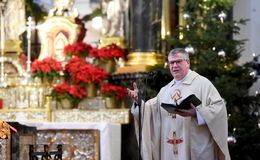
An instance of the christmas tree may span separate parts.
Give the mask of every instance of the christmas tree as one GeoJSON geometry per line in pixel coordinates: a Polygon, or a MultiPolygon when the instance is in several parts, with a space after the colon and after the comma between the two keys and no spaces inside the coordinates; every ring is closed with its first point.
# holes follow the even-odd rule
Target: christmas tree
{"type": "MultiPolygon", "coordinates": [[[[260,130],[258,125],[259,121],[259,117],[260,95],[255,95],[251,96],[248,94],[250,86],[257,80],[249,74],[251,69],[247,64],[239,65],[237,63],[243,50],[244,40],[236,40],[232,37],[236,34],[239,34],[240,29],[239,24],[246,24],[246,20],[242,20],[236,21],[232,20],[231,16],[233,4],[233,0],[187,0],[183,6],[179,6],[182,10],[184,22],[176,27],[173,36],[167,39],[168,50],[175,48],[184,48],[190,53],[191,65],[191,69],[208,78],[214,84],[225,101],[228,113],[229,124],[229,139],[228,139],[231,158],[234,160],[250,160],[257,159],[257,156],[260,151],[260,130]]],[[[163,81],[160,77],[158,81],[153,81],[150,85],[154,88],[163,81]]],[[[161,68],[160,76],[165,77],[167,77],[165,70],[161,68]]],[[[166,78],[168,83],[168,78],[166,78]]]]}

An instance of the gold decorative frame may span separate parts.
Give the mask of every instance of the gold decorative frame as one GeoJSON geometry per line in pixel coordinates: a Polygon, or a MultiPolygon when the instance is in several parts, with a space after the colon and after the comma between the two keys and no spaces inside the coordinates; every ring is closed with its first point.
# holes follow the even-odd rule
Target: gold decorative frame
{"type": "Polygon", "coordinates": [[[121,73],[138,72],[143,72],[150,71],[152,66],[159,65],[163,65],[165,62],[165,55],[159,53],[153,52],[132,52],[127,56],[128,60],[126,63],[127,64],[123,67],[118,67],[116,73],[121,73]]]}
{"type": "Polygon", "coordinates": [[[51,114],[52,120],[50,121],[55,122],[104,122],[115,123],[126,124],[130,123],[130,113],[129,109],[110,109],[90,110],[80,110],[76,109],[74,110],[60,110],[52,111],[52,116],[51,114]]]}
{"type": "Polygon", "coordinates": [[[48,57],[53,54],[49,52],[54,52],[55,55],[56,54],[54,48],[54,38],[52,43],[52,41],[50,41],[50,36],[58,36],[60,32],[61,33],[62,33],[68,41],[68,44],[71,44],[77,41],[79,33],[80,33],[80,29],[79,25],[77,25],[75,21],[75,17],[69,17],[55,16],[47,19],[39,28],[39,36],[42,44],[41,49],[41,51],[38,59],[42,59],[48,57]]]}

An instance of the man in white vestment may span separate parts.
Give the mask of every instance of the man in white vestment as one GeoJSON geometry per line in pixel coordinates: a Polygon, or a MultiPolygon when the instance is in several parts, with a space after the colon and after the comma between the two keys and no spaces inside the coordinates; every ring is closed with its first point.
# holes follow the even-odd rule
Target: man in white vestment
{"type": "MultiPolygon", "coordinates": [[[[221,97],[217,90],[209,80],[194,71],[190,70],[190,64],[189,55],[182,47],[171,50],[168,56],[169,68],[173,78],[173,80],[163,87],[155,98],[151,99],[146,102],[142,102],[142,130],[141,153],[143,160],[230,160],[227,141],[228,130],[227,125],[227,113],[224,100],[221,97]],[[167,112],[161,105],[163,103],[179,104],[180,102],[193,93],[197,98],[201,100],[201,104],[196,107],[190,102],[190,109],[179,109],[172,113],[167,112]]],[[[135,103],[131,109],[132,114],[134,115],[137,137],[139,128],[138,125],[139,118],[138,93],[138,89],[136,83],[133,84],[134,90],[127,89],[130,96],[131,96],[135,103]]]]}

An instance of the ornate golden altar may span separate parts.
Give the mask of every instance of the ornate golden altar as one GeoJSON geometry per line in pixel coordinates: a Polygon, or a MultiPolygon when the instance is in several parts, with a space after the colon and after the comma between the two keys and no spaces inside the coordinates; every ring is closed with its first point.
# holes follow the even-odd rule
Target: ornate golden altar
{"type": "MultiPolygon", "coordinates": [[[[96,106],[96,108],[86,109],[61,109],[59,106],[60,104],[52,100],[48,95],[50,88],[49,84],[14,84],[7,87],[0,87],[0,96],[2,97],[3,107],[0,111],[1,119],[11,122],[17,122],[26,126],[35,127],[37,131],[36,135],[25,133],[18,130],[19,136],[19,148],[20,158],[28,159],[29,145],[33,144],[39,149],[36,151],[41,151],[44,143],[50,145],[50,149],[55,148],[59,143],[64,147],[63,154],[64,159],[68,160],[72,158],[92,157],[90,159],[96,160],[100,159],[105,160],[120,160],[121,151],[121,124],[126,124],[130,123],[130,116],[129,109],[125,108],[109,109],[105,109],[104,106],[96,106]]],[[[6,140],[0,142],[0,148],[3,153],[0,157],[7,160],[12,159],[10,156],[11,141],[6,140]]],[[[89,100],[92,102],[85,105],[100,105],[100,103],[94,103],[100,101],[91,99],[89,100]]]]}

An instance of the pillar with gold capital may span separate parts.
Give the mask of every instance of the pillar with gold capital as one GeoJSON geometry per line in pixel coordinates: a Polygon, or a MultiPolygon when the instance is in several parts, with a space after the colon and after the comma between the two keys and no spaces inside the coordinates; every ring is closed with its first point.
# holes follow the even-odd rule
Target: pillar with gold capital
{"type": "Polygon", "coordinates": [[[117,69],[117,73],[136,72],[140,72],[149,71],[149,67],[159,64],[164,64],[164,60],[165,58],[161,52],[161,22],[162,4],[161,0],[131,0],[130,3],[130,52],[126,59],[128,59],[125,66],[117,69]]]}

